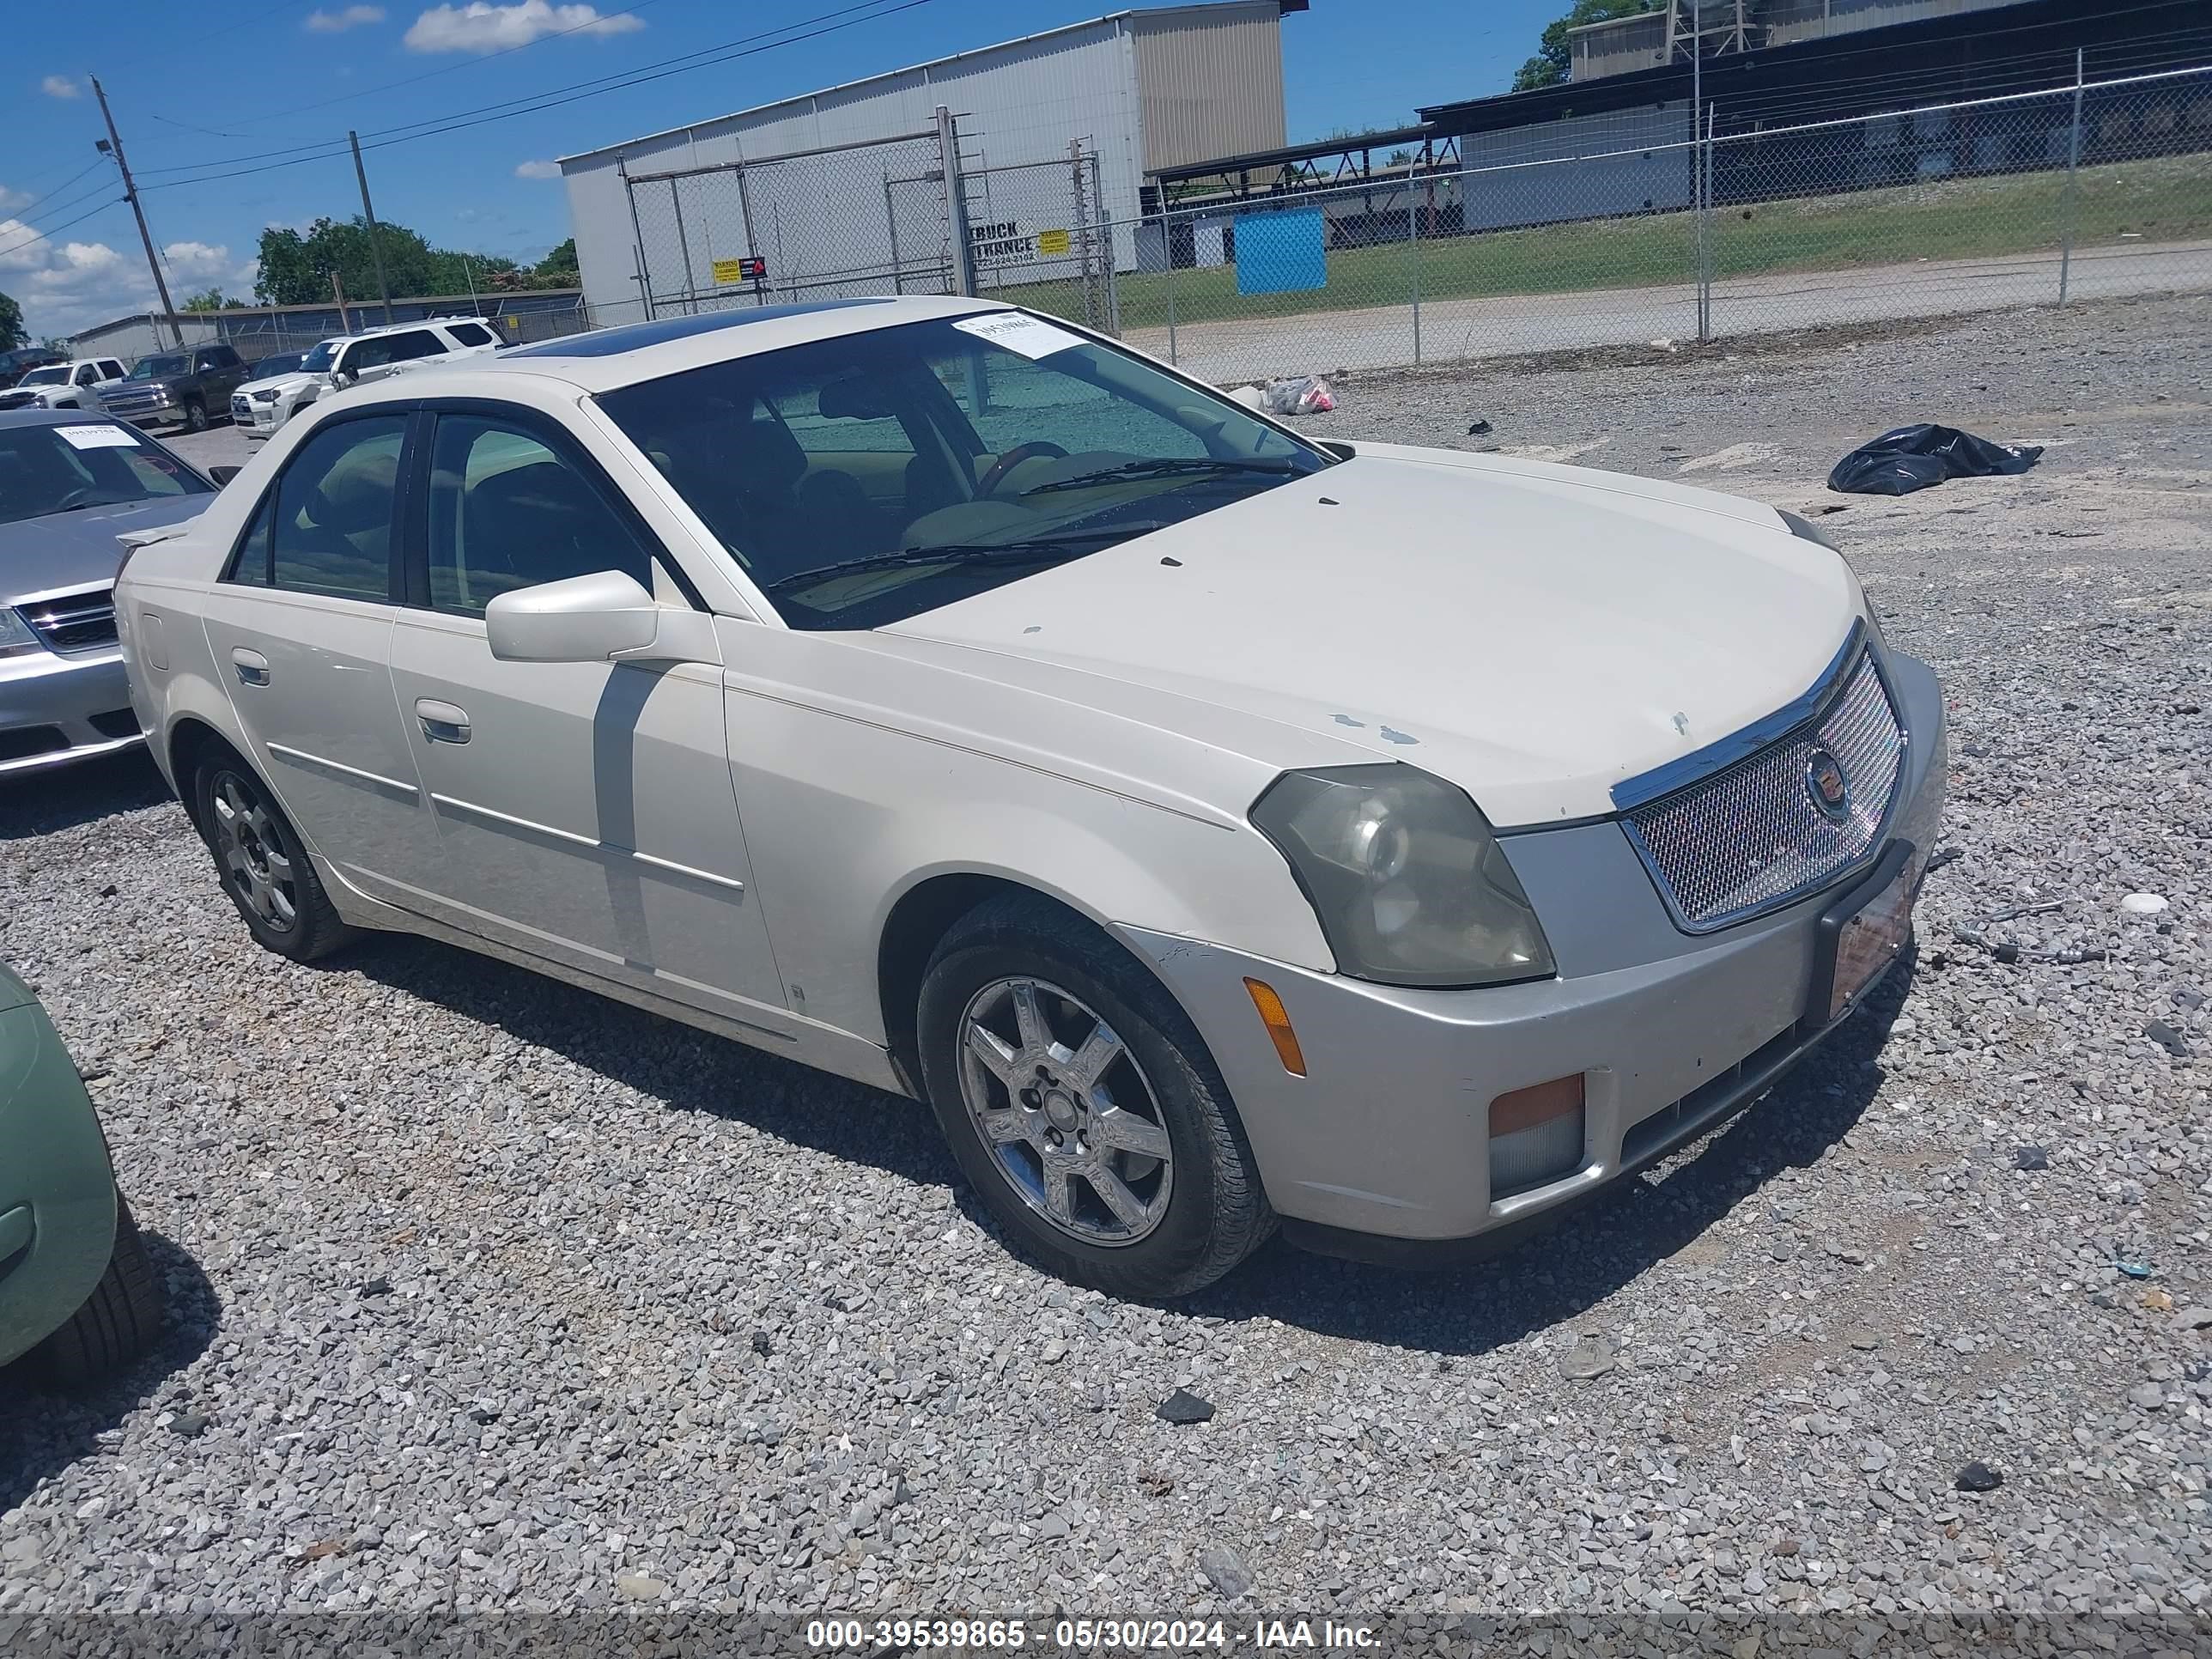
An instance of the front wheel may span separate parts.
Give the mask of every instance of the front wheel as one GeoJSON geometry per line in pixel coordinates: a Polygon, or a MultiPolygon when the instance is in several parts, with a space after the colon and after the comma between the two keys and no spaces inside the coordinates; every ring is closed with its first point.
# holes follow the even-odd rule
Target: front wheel
{"type": "Polygon", "coordinates": [[[118,1192],[115,1237],[109,1266],[88,1300],[66,1323],[46,1338],[33,1357],[56,1381],[70,1387],[80,1386],[116,1371],[143,1354],[153,1343],[162,1321],[162,1298],[152,1265],[128,1206],[118,1192]]]}
{"type": "Polygon", "coordinates": [[[1188,1295],[1229,1273],[1267,1237],[1274,1222],[1228,1091],[1200,1036],[1172,999],[1133,959],[1093,928],[1047,902],[1018,896],[990,902],[958,923],[934,952],[920,994],[919,1031],[926,1090],[958,1162],[994,1216],[1051,1272],[1120,1295],[1149,1298],[1188,1295]]]}
{"type": "Polygon", "coordinates": [[[187,401],[184,407],[184,424],[186,431],[195,433],[207,430],[209,424],[209,417],[204,404],[198,400],[187,401]]]}
{"type": "Polygon", "coordinates": [[[302,963],[325,955],[351,937],[351,931],[338,916],[297,834],[258,778],[240,765],[220,760],[201,769],[194,783],[198,817],[215,857],[225,888],[257,941],[270,951],[302,963]]]}

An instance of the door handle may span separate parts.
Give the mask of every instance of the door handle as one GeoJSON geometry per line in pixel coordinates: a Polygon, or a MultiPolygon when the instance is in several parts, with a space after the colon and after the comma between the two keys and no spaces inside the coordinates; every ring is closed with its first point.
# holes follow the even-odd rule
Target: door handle
{"type": "Polygon", "coordinates": [[[447,702],[425,698],[416,700],[415,709],[426,739],[431,742],[466,744],[472,736],[470,718],[465,710],[447,702]]]}
{"type": "Polygon", "coordinates": [[[258,653],[242,647],[234,648],[231,655],[240,682],[247,686],[267,686],[270,680],[270,670],[267,659],[258,653]]]}

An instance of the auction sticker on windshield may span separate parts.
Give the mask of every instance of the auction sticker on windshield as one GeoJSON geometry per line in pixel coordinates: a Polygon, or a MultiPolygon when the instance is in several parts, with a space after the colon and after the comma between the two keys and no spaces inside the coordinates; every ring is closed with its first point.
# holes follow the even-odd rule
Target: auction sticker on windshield
{"type": "Polygon", "coordinates": [[[62,439],[77,449],[85,450],[104,447],[138,447],[138,441],[135,435],[117,426],[102,424],[59,426],[55,429],[62,439]]]}
{"type": "Polygon", "coordinates": [[[1035,360],[1084,343],[1082,337],[1030,316],[1017,313],[1000,313],[957,319],[951,325],[956,329],[1035,360]]]}

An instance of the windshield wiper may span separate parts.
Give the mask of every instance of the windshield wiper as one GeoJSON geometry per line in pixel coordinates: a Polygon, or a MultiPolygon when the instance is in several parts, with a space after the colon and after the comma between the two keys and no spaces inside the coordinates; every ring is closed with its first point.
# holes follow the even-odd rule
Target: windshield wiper
{"type": "Polygon", "coordinates": [[[1018,493],[1024,496],[1087,486],[1103,482],[1185,474],[1251,473],[1288,476],[1296,471],[1296,462],[1287,459],[1274,461],[1206,459],[1150,458],[1039,483],[1018,493]]]}
{"type": "Polygon", "coordinates": [[[1045,562],[1071,555],[1083,543],[1139,535],[1165,527],[1165,521],[1150,520],[1081,530],[1070,530],[1047,536],[997,543],[951,543],[907,548],[896,552],[837,562],[798,573],[766,585],[764,591],[773,592],[785,588],[816,584],[836,576],[888,568],[940,564],[1045,562]]]}

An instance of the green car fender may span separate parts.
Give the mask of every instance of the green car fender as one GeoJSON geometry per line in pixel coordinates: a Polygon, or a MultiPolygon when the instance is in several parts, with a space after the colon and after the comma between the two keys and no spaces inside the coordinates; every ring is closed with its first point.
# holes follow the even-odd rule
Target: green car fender
{"type": "Polygon", "coordinates": [[[110,1157],[94,1109],[72,1060],[45,1012],[14,974],[0,967],[0,1365],[20,1357],[70,1320],[98,1286],[112,1253],[117,1224],[117,1200],[110,1157]]]}

